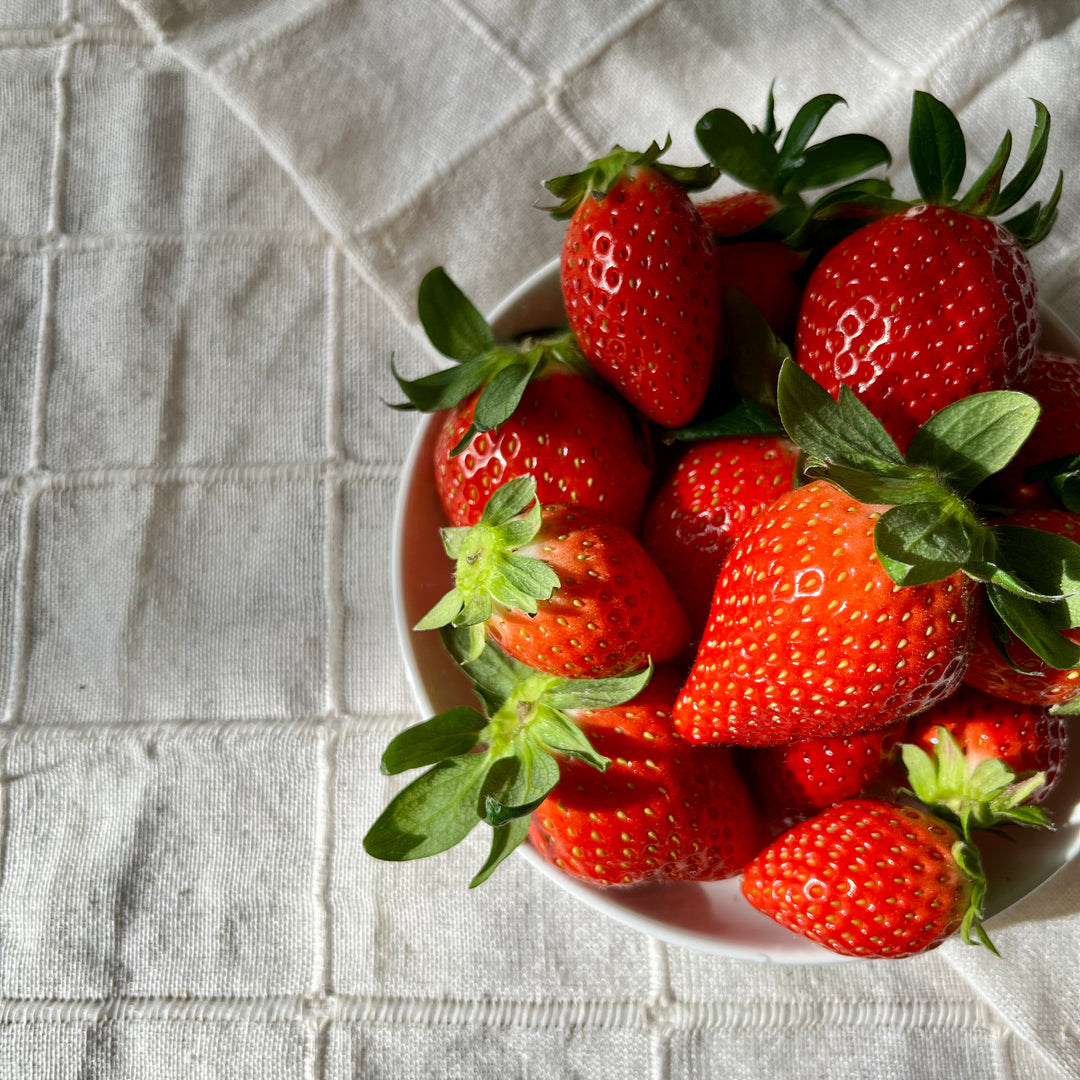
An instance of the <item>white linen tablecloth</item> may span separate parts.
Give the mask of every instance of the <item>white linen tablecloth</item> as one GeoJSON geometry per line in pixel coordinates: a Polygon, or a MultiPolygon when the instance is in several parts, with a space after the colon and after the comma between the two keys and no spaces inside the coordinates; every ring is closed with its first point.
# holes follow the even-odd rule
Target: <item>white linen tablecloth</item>
{"type": "Polygon", "coordinates": [[[1038,96],[1054,115],[1047,170],[1068,178],[1056,232],[1032,253],[1044,299],[1080,330],[1080,4],[1073,0],[719,2],[674,0],[0,0],[0,817],[0,1076],[7,1078],[462,1078],[702,1080],[715,1077],[1014,1078],[1080,1077],[1080,869],[1073,865],[994,926],[1002,960],[955,942],[917,960],[789,968],[699,955],[657,943],[584,907],[515,858],[477,891],[466,890],[480,847],[411,865],[382,865],[364,855],[360,839],[395,786],[378,774],[377,757],[392,734],[418,719],[391,626],[390,531],[397,479],[416,421],[381,404],[397,398],[388,358],[415,374],[435,363],[416,326],[413,297],[423,272],[443,263],[483,310],[557,252],[561,227],[535,208],[541,182],[609,148],[673,136],[672,160],[697,161],[692,122],[719,104],[758,122],[774,76],[781,123],[812,93],[838,91],[850,102],[828,122],[881,135],[900,157],[890,175],[903,188],[910,91],[927,88],[957,109],[969,134],[972,171],[984,165],[1008,125],[1022,154],[1038,96]]]}

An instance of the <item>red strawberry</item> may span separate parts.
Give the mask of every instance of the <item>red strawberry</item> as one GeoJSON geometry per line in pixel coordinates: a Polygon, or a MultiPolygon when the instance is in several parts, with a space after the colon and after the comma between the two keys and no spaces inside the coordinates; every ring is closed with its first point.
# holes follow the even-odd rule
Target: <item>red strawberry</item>
{"type": "Polygon", "coordinates": [[[940,729],[948,730],[972,766],[990,758],[1002,761],[1018,774],[1037,772],[1046,774],[1044,784],[1030,799],[1035,802],[1043,801],[1057,782],[1065,758],[1068,735],[1066,721],[1040,706],[1024,705],[1003,700],[964,686],[954,695],[912,720],[907,740],[931,755],[941,739],[940,729]]]}
{"type": "MultiPolygon", "coordinates": [[[[814,270],[805,292],[796,333],[796,359],[800,365],[834,396],[847,383],[881,421],[903,451],[917,427],[945,405],[975,393],[1009,386],[1022,376],[1034,358],[1040,323],[1035,278],[1023,248],[1040,240],[1052,225],[1057,198],[1010,222],[1020,235],[988,219],[1022,198],[1038,169],[1026,169],[1023,181],[999,187],[1009,144],[1004,144],[993,164],[964,199],[953,198],[964,171],[963,136],[952,112],[929,95],[916,92],[912,118],[912,169],[926,203],[893,213],[852,233],[829,251],[814,270]],[[935,139],[923,138],[926,127],[938,132],[935,139]],[[948,143],[949,152],[937,155],[941,144],[948,143]]],[[[1043,133],[1029,153],[1029,162],[1041,158],[1049,125],[1043,106],[1036,104],[1043,133]]]]}
{"type": "Polygon", "coordinates": [[[802,740],[780,746],[760,748],[749,756],[750,773],[754,789],[770,823],[776,831],[781,831],[836,803],[863,793],[883,771],[890,760],[896,746],[904,737],[908,721],[902,720],[886,727],[849,736],[802,740]]]}
{"type": "MultiPolygon", "coordinates": [[[[1041,659],[1023,642],[1017,639],[1001,626],[992,609],[986,608],[977,621],[965,683],[996,697],[1019,703],[1046,706],[1060,706],[1077,699],[1080,688],[1080,667],[1054,668],[1041,659]]],[[[1028,510],[1019,512],[1006,520],[1009,527],[1036,528],[1080,543],[1080,516],[1064,510],[1028,510]]],[[[1069,628],[1062,633],[1067,640],[1080,646],[1080,631],[1069,628]]]]}
{"type": "Polygon", "coordinates": [[[840,954],[863,957],[905,957],[933,949],[963,925],[965,941],[973,928],[983,938],[978,922],[985,888],[976,853],[951,826],[921,810],[877,799],[865,798],[843,801],[789,831],[762,851],[746,868],[742,885],[743,896],[757,909],[793,931],[840,954]]]}
{"type": "Polygon", "coordinates": [[[775,195],[755,190],[746,190],[700,202],[696,204],[710,234],[715,238],[733,238],[761,227],[782,208],[783,204],[775,195]]]}
{"type": "Polygon", "coordinates": [[[558,503],[541,508],[535,501],[535,484],[531,477],[519,477],[497,489],[476,526],[442,531],[447,553],[457,561],[454,587],[416,627],[429,630],[450,624],[473,627],[474,651],[479,654],[485,631],[513,658],[541,672],[568,677],[609,677],[673,658],[688,645],[689,625],[681,605],[657,566],[631,533],[593,513],[558,503]]]}
{"type": "Polygon", "coordinates": [[[681,450],[671,473],[664,480],[647,508],[641,541],[674,588],[690,618],[696,636],[704,628],[719,571],[737,534],[755,515],[771,504],[780,493],[793,488],[798,451],[787,439],[774,436],[718,438],[696,442],[681,450]]]}
{"type": "Polygon", "coordinates": [[[561,759],[559,783],[533,815],[529,839],[544,858],[573,876],[598,885],[626,885],[663,880],[716,880],[737,874],[765,840],[762,822],[736,770],[729,751],[721,747],[691,747],[672,731],[670,710],[682,676],[676,669],[658,667],[650,683],[633,701],[610,708],[570,712],[595,751],[613,762],[603,774],[582,760],[561,759]]]}
{"type": "Polygon", "coordinates": [[[567,368],[553,366],[530,382],[513,414],[494,430],[474,434],[460,453],[452,453],[472,426],[479,390],[449,411],[441,428],[434,454],[436,486],[451,524],[470,525],[477,523],[487,500],[496,487],[517,476],[532,474],[536,479],[538,496],[543,503],[564,502],[596,511],[629,531],[637,533],[652,475],[648,435],[628,409],[607,390],[567,368]]]}
{"type": "Polygon", "coordinates": [[[636,533],[652,476],[652,458],[647,427],[598,380],[567,332],[498,343],[489,325],[441,267],[426,274],[419,291],[418,309],[430,341],[456,364],[419,379],[406,380],[396,376],[410,407],[426,412],[446,411],[433,456],[436,486],[446,515],[455,527],[476,524],[491,493],[507,481],[526,474],[534,475],[541,502],[564,502],[595,509],[616,523],[636,533]]]}
{"type": "Polygon", "coordinates": [[[805,738],[847,735],[884,726],[923,710],[955,690],[966,667],[974,584],[959,571],[932,583],[899,586],[886,574],[875,551],[875,523],[886,507],[864,505],[820,480],[781,497],[748,525],[730,551],[716,586],[710,618],[687,682],[675,704],[675,726],[692,742],[717,742],[751,746],[776,745],[805,738]]]}
{"type": "Polygon", "coordinates": [[[663,150],[654,143],[643,155],[615,148],[609,157],[592,162],[583,172],[550,180],[545,186],[564,201],[551,212],[558,218],[570,217],[562,251],[562,290],[569,324],[585,355],[595,369],[644,415],[667,427],[679,427],[694,417],[706,396],[720,329],[712,245],[700,216],[683,188],[711,184],[715,169],[679,170],[658,163],[663,150]]]}
{"type": "Polygon", "coordinates": [[[1031,395],[1040,403],[1042,411],[1036,428],[1009,465],[995,476],[982,494],[984,499],[1014,509],[1055,508],[1059,504],[1045,479],[1025,479],[1024,472],[1035,466],[1080,454],[1080,360],[1057,353],[1038,352],[1028,372],[1011,388],[1031,395]]]}
{"type": "Polygon", "coordinates": [[[718,245],[716,249],[716,276],[719,289],[737,288],[746,294],[778,337],[790,342],[798,317],[803,289],[796,276],[805,263],[805,256],[782,243],[774,241],[745,241],[718,245]]]}

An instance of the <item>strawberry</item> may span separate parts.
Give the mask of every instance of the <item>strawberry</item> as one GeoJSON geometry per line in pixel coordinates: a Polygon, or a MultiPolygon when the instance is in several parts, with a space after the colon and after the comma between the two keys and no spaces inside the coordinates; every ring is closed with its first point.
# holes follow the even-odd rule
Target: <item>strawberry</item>
{"type": "Polygon", "coordinates": [[[838,803],[784,834],[763,850],[745,869],[741,891],[752,906],[792,931],[840,954],[868,958],[909,956],[931,950],[960,928],[967,942],[973,930],[989,946],[979,923],[986,887],[977,852],[952,826],[920,809],[874,798],[855,798],[838,803]]]}
{"type": "Polygon", "coordinates": [[[634,533],[638,529],[652,475],[652,456],[647,427],[591,371],[569,333],[555,333],[499,344],[486,321],[441,268],[434,269],[421,282],[419,301],[421,320],[433,344],[457,365],[417,380],[397,379],[412,408],[427,412],[445,410],[433,456],[436,486],[444,511],[453,526],[475,525],[492,491],[516,476],[534,475],[541,501],[568,503],[596,510],[634,533]]]}
{"type": "Polygon", "coordinates": [[[1031,802],[1041,802],[1047,797],[1059,778],[1066,754],[1068,734],[1065,720],[1052,714],[1044,707],[1020,704],[993,697],[964,685],[958,692],[912,720],[906,740],[931,755],[942,741],[942,728],[950,734],[960,750],[974,767],[987,758],[1001,761],[1017,774],[1037,772],[1044,775],[1043,784],[1029,796],[1031,802]]]}
{"type": "Polygon", "coordinates": [[[1040,327],[1036,282],[1024,249],[1041,240],[1053,224],[1061,182],[1045,208],[1039,204],[1003,225],[989,219],[1015,205],[1034,181],[1045,150],[1050,117],[1038,102],[1036,127],[1027,161],[1011,184],[1000,186],[1012,139],[1008,134],[992,163],[963,199],[955,196],[965,168],[964,139],[958,123],[946,106],[926,93],[915,92],[910,141],[912,168],[923,202],[894,211],[845,237],[822,258],[807,283],[795,337],[796,361],[834,396],[842,383],[850,385],[904,451],[918,425],[951,402],[979,392],[1008,387],[1021,378],[1033,360],[1040,327]]]}
{"type": "Polygon", "coordinates": [[[551,210],[556,219],[570,218],[562,248],[561,283],[569,325],[591,365],[642,413],[665,427],[681,427],[697,414],[707,391],[720,330],[720,315],[711,242],[700,216],[685,189],[709,185],[716,176],[715,168],[680,169],[658,162],[664,151],[654,143],[645,153],[633,153],[616,146],[608,157],[591,162],[582,172],[549,180],[545,187],[563,201],[551,210]]]}
{"type": "Polygon", "coordinates": [[[487,642],[474,656],[469,630],[452,630],[442,633],[447,650],[473,684],[481,709],[460,705],[401,732],[391,742],[381,758],[382,772],[391,775],[417,769],[427,769],[393,798],[364,836],[364,849],[375,858],[391,861],[413,860],[438,854],[461,842],[482,822],[491,828],[489,856],[470,884],[479,886],[528,835],[531,813],[550,796],[568,762],[584,761],[599,775],[613,763],[596,750],[571,716],[583,710],[602,711],[634,699],[649,682],[652,668],[610,679],[569,679],[535,672],[487,642]]]}
{"type": "Polygon", "coordinates": [[[777,196],[756,190],[745,190],[695,203],[709,233],[714,239],[739,237],[763,226],[782,208],[783,204],[777,196]]]}
{"type": "Polygon", "coordinates": [[[689,622],[669,583],[632,534],[595,513],[561,504],[538,505],[534,480],[528,476],[512,480],[495,491],[475,527],[443,529],[445,551],[456,561],[455,585],[417,625],[417,629],[470,626],[474,655],[481,650],[485,633],[513,658],[541,672],[568,677],[608,677],[645,667],[651,657],[656,663],[673,658],[687,646],[689,622]]]}
{"type": "Polygon", "coordinates": [[[837,802],[862,794],[881,775],[907,728],[908,721],[902,720],[886,727],[843,737],[806,739],[787,744],[754,750],[749,758],[750,777],[760,804],[774,830],[782,831],[837,802]]]}
{"type": "Polygon", "coordinates": [[[798,451],[788,440],[777,436],[711,438],[682,448],[669,475],[663,480],[646,511],[641,542],[668,579],[687,612],[697,637],[704,628],[718,574],[737,533],[758,513],[773,502],[779,493],[793,488],[798,451]]]}
{"type": "Polygon", "coordinates": [[[688,740],[751,746],[775,745],[813,737],[842,736],[879,728],[927,708],[957,688],[966,663],[974,590],[962,574],[954,573],[933,583],[901,587],[883,569],[875,550],[875,524],[886,508],[862,504],[826,482],[818,481],[781,496],[754,519],[735,542],[720,574],[709,620],[692,669],[675,707],[675,726],[688,740]]]}
{"type": "MultiPolygon", "coordinates": [[[[1062,629],[1060,638],[1054,645],[1061,658],[1056,667],[1051,662],[1055,657],[1037,655],[1028,644],[1020,640],[1001,616],[992,608],[983,611],[976,625],[969,666],[964,678],[967,684],[995,697],[1023,704],[1064,707],[1080,701],[1080,634],[1076,629],[1062,629]]],[[[1007,529],[1036,530],[1080,542],[1080,515],[1063,510],[1026,510],[1013,515],[1001,524],[1007,529]]],[[[1037,568],[1036,562],[1026,568],[1029,575],[1037,568]]],[[[1054,584],[1050,582],[1046,591],[1054,591],[1054,584]]]]}
{"type": "Polygon", "coordinates": [[[558,784],[534,813],[529,837],[537,851],[547,860],[576,878],[598,885],[628,885],[661,880],[715,880],[737,875],[765,840],[761,819],[726,747],[691,747],[673,732],[670,715],[682,674],[671,666],[657,668],[648,686],[629,702],[609,708],[570,712],[595,751],[613,762],[602,774],[584,760],[563,759],[558,784]]]}

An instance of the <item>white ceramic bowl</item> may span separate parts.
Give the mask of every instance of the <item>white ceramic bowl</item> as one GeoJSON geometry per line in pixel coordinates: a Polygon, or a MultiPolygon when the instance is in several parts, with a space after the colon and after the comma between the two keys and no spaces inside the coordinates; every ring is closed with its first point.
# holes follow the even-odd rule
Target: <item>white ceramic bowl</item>
{"type": "MultiPolygon", "coordinates": [[[[742,897],[738,878],[708,883],[665,883],[625,889],[589,887],[551,867],[526,843],[519,851],[537,868],[574,896],[618,921],[664,941],[701,952],[732,957],[796,964],[837,962],[845,959],[784,929],[752,908],[742,897]]],[[[470,685],[446,653],[436,632],[415,632],[412,627],[452,585],[452,567],[441,546],[439,529],[446,522],[433,481],[431,462],[440,416],[429,416],[420,421],[401,479],[394,530],[393,573],[396,625],[414,696],[424,718],[458,705],[475,703],[470,685]]],[[[979,839],[991,885],[988,927],[992,933],[993,918],[1046,881],[1080,850],[1080,752],[1073,752],[1047,807],[1058,827],[1051,833],[1030,830],[1019,843],[987,835],[979,839]]],[[[522,283],[497,308],[490,319],[498,337],[564,324],[556,260],[522,283]]],[[[1053,313],[1044,310],[1044,348],[1080,356],[1080,342],[1053,313]]]]}

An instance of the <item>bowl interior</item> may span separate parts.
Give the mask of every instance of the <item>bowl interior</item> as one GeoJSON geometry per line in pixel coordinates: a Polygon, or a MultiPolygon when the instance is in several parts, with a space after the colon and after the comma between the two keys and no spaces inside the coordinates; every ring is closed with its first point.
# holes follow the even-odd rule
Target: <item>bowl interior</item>
{"type": "MultiPolygon", "coordinates": [[[[442,549],[439,530],[446,522],[432,478],[432,458],[440,417],[430,416],[420,422],[401,478],[394,531],[393,576],[396,626],[413,693],[424,717],[473,701],[471,686],[444,650],[437,633],[412,631],[414,625],[452,585],[452,568],[442,549]]],[[[788,963],[828,963],[846,960],[785,930],[749,906],[741,896],[738,879],[706,883],[667,883],[627,889],[596,889],[580,883],[547,864],[526,843],[520,851],[539,870],[577,898],[617,920],[667,942],[712,954],[788,963]]],[[[992,932],[992,919],[1052,876],[1080,850],[1080,762],[1075,754],[1069,756],[1060,781],[1046,806],[1057,826],[1053,832],[1028,831],[1022,842],[988,835],[979,843],[991,884],[987,922],[992,932]]],[[[498,337],[564,324],[556,260],[522,283],[497,308],[490,319],[498,337]]],[[[1042,346],[1050,350],[1080,356],[1080,340],[1058,317],[1044,307],[1042,346]]]]}

